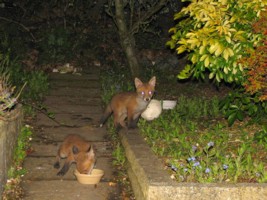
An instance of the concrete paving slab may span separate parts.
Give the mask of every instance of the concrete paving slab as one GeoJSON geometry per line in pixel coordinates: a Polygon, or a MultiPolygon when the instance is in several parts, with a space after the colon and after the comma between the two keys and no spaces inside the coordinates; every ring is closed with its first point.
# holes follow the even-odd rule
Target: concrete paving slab
{"type": "Polygon", "coordinates": [[[74,81],[75,80],[79,81],[83,80],[84,81],[91,80],[95,80],[99,81],[99,75],[95,73],[87,74],[76,75],[72,74],[64,74],[56,73],[53,73],[49,74],[49,80],[58,80],[56,81],[65,80],[70,80],[74,81]]]}
{"type": "Polygon", "coordinates": [[[77,134],[81,136],[87,140],[92,142],[97,141],[106,141],[107,139],[107,134],[105,128],[94,127],[89,125],[85,125],[87,126],[75,127],[59,127],[61,126],[55,127],[43,127],[36,132],[34,139],[35,139],[39,140],[40,138],[44,140],[45,141],[56,141],[61,142],[67,135],[72,134],[77,134]]]}
{"type": "Polygon", "coordinates": [[[26,200],[116,200],[119,195],[115,195],[113,186],[109,186],[109,183],[105,182],[104,183],[100,182],[95,189],[95,185],[85,185],[81,184],[74,180],[64,180],[60,181],[56,180],[50,181],[27,181],[23,183],[24,188],[26,189],[26,193],[23,199],[26,200]]]}
{"type": "Polygon", "coordinates": [[[85,113],[87,114],[91,114],[95,115],[96,114],[101,115],[103,110],[100,105],[96,106],[90,105],[77,105],[63,104],[63,103],[59,105],[52,105],[50,104],[48,108],[47,106],[47,111],[51,113],[60,114],[64,113],[77,114],[85,113]]]}
{"type": "Polygon", "coordinates": [[[51,105],[51,106],[55,105],[59,105],[63,104],[68,105],[85,105],[98,106],[102,104],[102,101],[100,97],[75,97],[67,98],[64,96],[50,96],[48,95],[43,102],[44,105],[51,105]]]}
{"type": "MultiPolygon", "coordinates": [[[[53,167],[56,160],[55,157],[28,157],[26,161],[25,161],[23,165],[27,170],[28,171],[24,177],[24,180],[32,180],[30,181],[39,180],[62,180],[60,179],[67,180],[76,180],[76,179],[73,173],[77,165],[73,164],[72,164],[68,172],[63,176],[57,176],[59,169],[56,169],[53,167]]],[[[112,159],[109,157],[97,157],[97,160],[95,168],[104,170],[104,174],[105,173],[102,180],[111,181],[114,172],[111,168],[112,163],[112,159]]],[[[61,167],[62,167],[64,163],[64,159],[62,159],[61,162],[61,167]]]]}
{"type": "Polygon", "coordinates": [[[74,88],[76,89],[69,87],[58,87],[60,88],[55,88],[52,90],[50,90],[48,94],[52,96],[57,96],[74,97],[81,97],[85,98],[88,97],[101,97],[100,91],[99,89],[91,88],[92,89],[84,88],[74,88]]]}
{"type": "Polygon", "coordinates": [[[77,87],[81,88],[85,88],[89,89],[92,88],[97,89],[95,88],[100,88],[100,82],[97,80],[80,80],[74,79],[76,80],[70,79],[68,80],[51,80],[49,83],[49,85],[51,89],[60,87],[64,87],[77,88],[77,87]]]}
{"type": "Polygon", "coordinates": [[[97,113],[95,114],[82,113],[80,114],[54,114],[54,116],[57,121],[57,122],[51,119],[44,115],[39,115],[37,116],[36,125],[39,126],[59,126],[63,125],[71,127],[76,127],[90,125],[95,125],[99,124],[99,120],[101,116],[101,115],[97,113]]]}
{"type": "MultiPolygon", "coordinates": [[[[60,147],[61,142],[57,142],[59,143],[49,144],[34,143],[32,146],[32,151],[29,156],[30,157],[55,157],[57,153],[58,149],[59,145],[60,147]]],[[[98,158],[99,157],[111,157],[111,146],[110,142],[105,142],[99,141],[101,142],[92,142],[93,147],[98,158]]]]}

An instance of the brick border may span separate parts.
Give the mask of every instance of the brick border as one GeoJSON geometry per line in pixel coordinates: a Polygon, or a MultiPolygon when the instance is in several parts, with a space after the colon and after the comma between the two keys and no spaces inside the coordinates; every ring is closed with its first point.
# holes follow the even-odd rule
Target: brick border
{"type": "Polygon", "coordinates": [[[169,174],[164,169],[162,162],[156,157],[139,132],[139,130],[121,130],[119,133],[122,144],[124,147],[127,159],[129,163],[128,170],[128,174],[137,200],[177,200],[175,199],[184,200],[205,200],[209,199],[216,200],[264,200],[267,196],[267,184],[249,183],[228,184],[224,183],[217,184],[215,183],[208,184],[196,183],[178,183],[172,180],[169,174]]]}

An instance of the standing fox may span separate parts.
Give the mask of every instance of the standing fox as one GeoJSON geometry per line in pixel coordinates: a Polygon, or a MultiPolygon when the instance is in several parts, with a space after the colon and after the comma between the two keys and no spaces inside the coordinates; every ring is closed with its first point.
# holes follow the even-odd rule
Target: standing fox
{"type": "Polygon", "coordinates": [[[135,82],[136,92],[125,92],[119,93],[114,96],[113,97],[111,101],[107,106],[103,116],[102,117],[100,121],[100,127],[102,127],[105,122],[112,113],[113,113],[114,121],[114,125],[117,131],[121,127],[126,127],[125,120],[127,117],[127,124],[128,128],[135,128],[137,125],[138,120],[141,114],[146,108],[150,101],[155,91],[156,77],[154,77],[156,76],[152,77],[148,83],[143,83],[140,79],[136,78],[135,77],[135,82]]]}
{"type": "Polygon", "coordinates": [[[62,176],[66,174],[66,173],[69,169],[70,165],[74,162],[76,162],[76,167],[78,171],[82,174],[90,174],[95,164],[96,159],[95,158],[95,154],[92,145],[88,142],[78,135],[70,134],[65,138],[63,142],[60,146],[56,157],[56,161],[54,165],[54,168],[60,168],[60,159],[62,158],[66,158],[64,165],[61,170],[57,173],[58,176],[62,176]]]}

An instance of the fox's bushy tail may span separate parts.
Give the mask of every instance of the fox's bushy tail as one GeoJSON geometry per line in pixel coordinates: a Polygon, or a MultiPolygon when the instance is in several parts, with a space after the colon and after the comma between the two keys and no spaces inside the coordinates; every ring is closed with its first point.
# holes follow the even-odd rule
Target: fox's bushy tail
{"type": "Polygon", "coordinates": [[[110,104],[106,107],[105,111],[100,120],[100,127],[102,127],[107,120],[111,115],[113,111],[112,110],[110,104]]]}

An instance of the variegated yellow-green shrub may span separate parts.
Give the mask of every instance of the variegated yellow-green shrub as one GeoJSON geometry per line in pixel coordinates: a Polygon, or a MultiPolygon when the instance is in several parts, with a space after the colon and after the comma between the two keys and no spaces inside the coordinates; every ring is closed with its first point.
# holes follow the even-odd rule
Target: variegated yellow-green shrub
{"type": "Polygon", "coordinates": [[[186,0],[190,2],[188,6],[183,8],[179,13],[175,14],[174,18],[177,22],[176,26],[170,29],[169,32],[172,33],[171,39],[166,44],[172,49],[176,48],[177,53],[179,54],[187,52],[188,60],[191,62],[182,70],[178,76],[179,79],[185,79],[191,77],[200,78],[204,78],[204,72],[209,72],[209,79],[215,79],[216,82],[224,81],[229,82],[242,83],[244,80],[244,72],[242,64],[237,61],[247,54],[245,50],[256,47],[260,42],[262,38],[261,34],[252,33],[252,23],[256,21],[260,16],[262,12],[267,5],[267,0],[186,0]]]}

